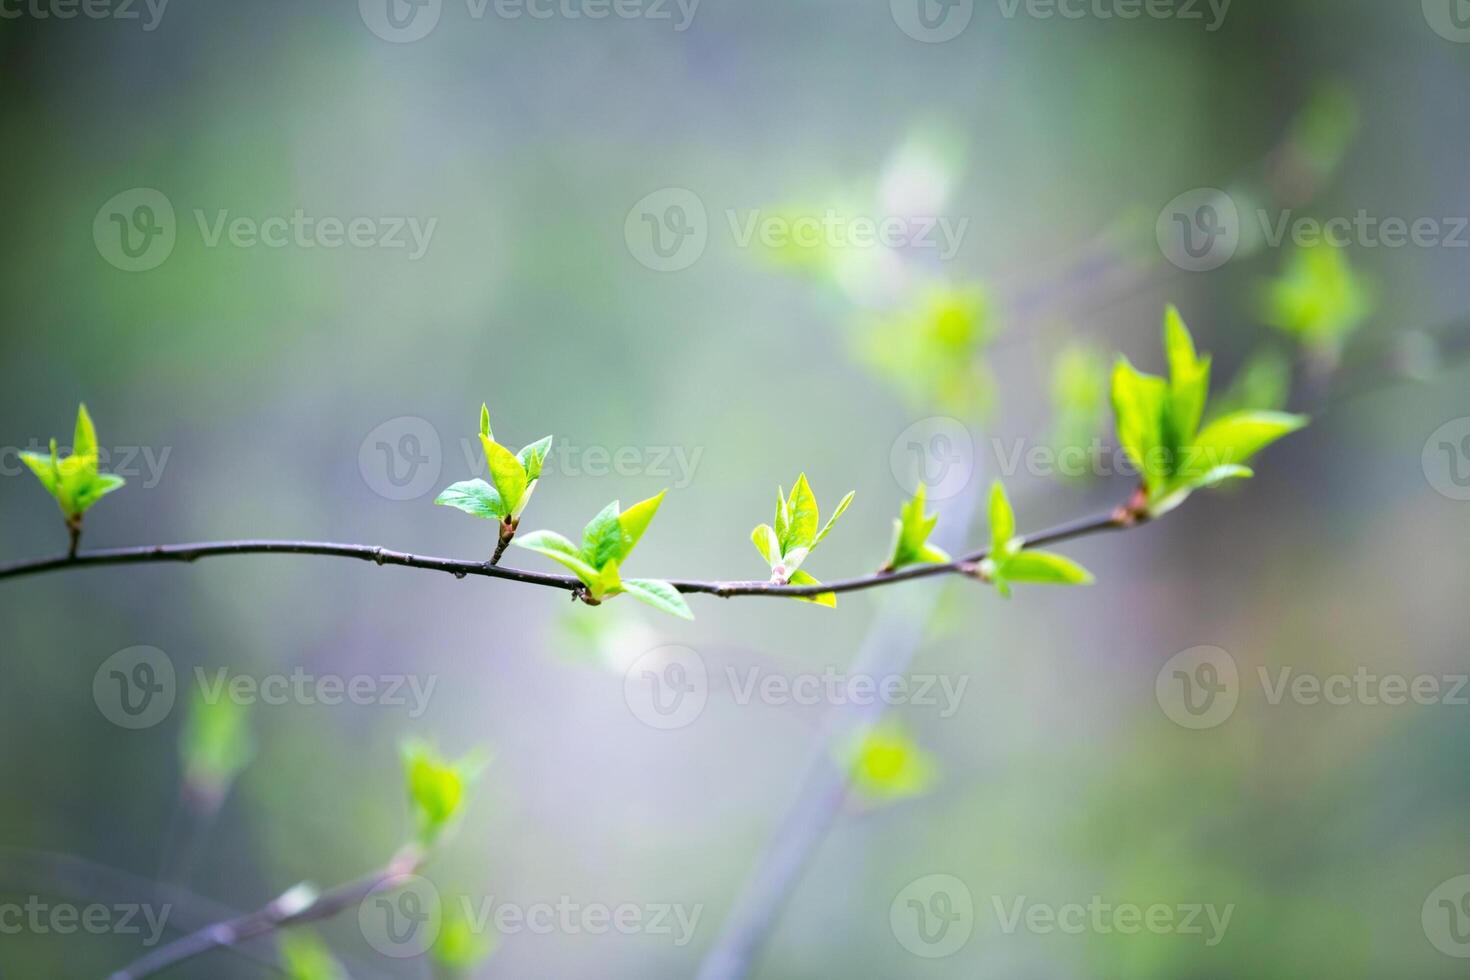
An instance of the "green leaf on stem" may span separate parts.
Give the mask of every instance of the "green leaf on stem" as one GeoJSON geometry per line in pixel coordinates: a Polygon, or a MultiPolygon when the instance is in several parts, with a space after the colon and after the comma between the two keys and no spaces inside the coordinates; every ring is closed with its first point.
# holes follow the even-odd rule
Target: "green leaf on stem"
{"type": "Polygon", "coordinates": [[[1140,373],[1121,357],[1115,369],[1112,392],[1119,441],[1142,475],[1148,516],[1160,516],[1182,503],[1193,491],[1217,485],[1225,480],[1251,476],[1245,464],[1261,450],[1309,422],[1304,416],[1268,411],[1240,411],[1218,417],[1199,430],[1200,420],[1206,415],[1210,359],[1198,356],[1189,332],[1178,312],[1171,307],[1165,316],[1164,343],[1170,366],[1170,381],[1140,373]]]}
{"type": "Polygon", "coordinates": [[[883,570],[890,571],[914,564],[945,562],[951,560],[948,554],[927,541],[938,522],[938,514],[925,514],[926,485],[920,483],[911,500],[902,505],[899,516],[894,522],[894,535],[889,558],[883,570]]]}
{"type": "Polygon", "coordinates": [[[53,496],[69,523],[76,523],[100,498],[126,484],[120,475],[98,473],[98,444],[94,425],[85,405],[79,405],[71,454],[60,458],[55,438],[51,440],[49,455],[26,451],[19,454],[21,459],[37,478],[45,490],[53,496]]]}
{"type": "Polygon", "coordinates": [[[473,516],[486,519],[504,520],[509,515],[509,511],[497,490],[481,479],[474,479],[455,483],[444,489],[435,499],[435,504],[453,507],[473,516]]]}

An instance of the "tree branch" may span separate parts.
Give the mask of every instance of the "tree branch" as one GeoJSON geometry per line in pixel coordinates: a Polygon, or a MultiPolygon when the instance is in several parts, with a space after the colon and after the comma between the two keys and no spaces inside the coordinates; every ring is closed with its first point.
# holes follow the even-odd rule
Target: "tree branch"
{"type": "MultiPolygon", "coordinates": [[[[284,554],[341,557],[453,574],[458,578],[481,576],[564,590],[577,595],[584,587],[574,576],[537,572],[480,562],[416,555],[368,545],[286,540],[242,540],[102,549],[70,555],[0,565],[0,580],[48,572],[103,565],[191,562],[214,556],[257,554],[284,554]]],[[[670,584],[680,593],[712,595],[725,598],[743,596],[808,597],[829,593],[846,593],[947,574],[975,575],[975,565],[989,555],[987,550],[977,550],[945,563],[913,565],[892,572],[880,572],[813,585],[779,585],[766,581],[670,580],[670,584]]],[[[1127,505],[1104,514],[1062,525],[1025,537],[1028,545],[1045,545],[1130,526],[1142,517],[1135,509],[1127,505]]]]}
{"type": "Polygon", "coordinates": [[[359,903],[378,888],[400,881],[416,873],[426,857],[420,848],[411,845],[402,850],[382,869],[322,893],[303,906],[294,897],[295,889],[289,890],[259,910],[236,918],[212,924],[168,944],[159,947],[110,976],[109,980],[139,980],[216,949],[230,947],[293,925],[329,918],[359,903]]]}

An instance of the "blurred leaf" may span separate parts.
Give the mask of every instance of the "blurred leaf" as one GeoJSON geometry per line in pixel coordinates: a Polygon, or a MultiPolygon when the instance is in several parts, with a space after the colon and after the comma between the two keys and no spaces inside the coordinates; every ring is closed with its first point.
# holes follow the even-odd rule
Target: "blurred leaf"
{"type": "Polygon", "coordinates": [[[926,752],[896,723],[885,722],[864,733],[849,751],[849,772],[854,790],[870,800],[890,802],[920,795],[928,791],[937,779],[937,767],[932,757],[926,752]]]}
{"type": "Polygon", "coordinates": [[[282,933],[279,943],[281,959],[286,976],[292,980],[349,980],[348,975],[331,953],[326,944],[312,931],[296,929],[282,933]]]}
{"type": "Polygon", "coordinates": [[[494,953],[498,946],[498,934],[487,935],[477,930],[475,924],[467,915],[462,903],[445,903],[441,914],[440,929],[430,951],[433,959],[453,976],[460,976],[467,973],[494,953]]]}
{"type": "Polygon", "coordinates": [[[1345,339],[1358,329],[1375,308],[1372,291],[1350,267],[1345,249],[1323,242],[1314,246],[1298,248],[1291,252],[1281,277],[1263,283],[1259,290],[1261,314],[1266,323],[1290,335],[1307,348],[1331,354],[1339,350],[1345,339]]]}
{"type": "Polygon", "coordinates": [[[1262,346],[1252,354],[1237,372],[1229,387],[1210,407],[1208,418],[1213,419],[1238,411],[1251,410],[1277,411],[1285,407],[1290,390],[1291,366],[1286,356],[1276,346],[1262,346]]]}
{"type": "Polygon", "coordinates": [[[200,798],[216,806],[240,774],[254,758],[256,749],[249,725],[250,708],[222,694],[212,702],[206,699],[202,690],[197,689],[190,702],[180,737],[179,748],[186,786],[200,798]]]}
{"type": "Polygon", "coordinates": [[[476,755],[467,756],[453,763],[446,760],[429,744],[416,740],[410,740],[404,744],[402,751],[409,801],[415,819],[417,841],[426,847],[432,845],[460,815],[467,786],[478,774],[483,764],[476,755]]]}
{"type": "Polygon", "coordinates": [[[898,388],[913,408],[938,409],[966,417],[984,416],[994,402],[994,386],[983,354],[996,334],[987,294],[978,286],[929,286],[918,295],[913,306],[894,312],[870,324],[864,332],[860,354],[873,373],[898,388]]]}
{"type": "Polygon", "coordinates": [[[988,510],[992,547],[992,558],[1004,556],[1011,551],[1016,528],[1014,511],[1001,480],[995,480],[992,485],[988,510]]]}
{"type": "MultiPolygon", "coordinates": [[[[1059,458],[1064,458],[1068,450],[1085,452],[1101,430],[1107,399],[1108,368],[1105,360],[1093,349],[1083,344],[1073,343],[1064,348],[1057,358],[1052,371],[1051,394],[1053,418],[1050,441],[1059,458]]],[[[1064,476],[1081,477],[1082,472],[1063,472],[1064,476]]]]}

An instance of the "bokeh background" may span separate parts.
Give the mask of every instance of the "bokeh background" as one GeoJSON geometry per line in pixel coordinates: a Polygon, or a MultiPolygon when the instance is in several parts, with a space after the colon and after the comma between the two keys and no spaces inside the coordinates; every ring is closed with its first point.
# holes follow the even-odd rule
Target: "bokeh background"
{"type": "MultiPolygon", "coordinates": [[[[981,0],[929,15],[969,19],[952,39],[924,36],[903,0],[635,5],[635,17],[509,16],[454,0],[419,8],[373,3],[196,2],[61,18],[65,5],[7,5],[0,25],[3,355],[0,561],[55,554],[66,544],[58,512],[14,454],[68,434],[83,399],[127,484],[88,515],[85,547],[247,537],[324,538],[476,560],[489,554],[494,528],[431,502],[442,485],[479,475],[472,437],[482,400],[513,447],[553,433],[559,449],[523,524],[574,534],[605,502],[672,490],[627,571],[665,577],[762,578],[748,529],[770,518],[772,490],[805,470],[825,508],[851,488],[857,500],[808,567],[824,579],[873,569],[884,557],[913,441],[959,467],[940,508],[947,533],[984,541],[966,506],[1003,475],[1027,529],[1105,509],[1130,492],[1126,474],[1067,480],[1001,458],[1059,438],[1056,363],[1070,349],[1162,369],[1157,330],[1165,303],[1178,303],[1225,385],[1263,343],[1298,350],[1261,312],[1261,282],[1290,268],[1294,253],[1250,239],[1254,213],[1448,219],[1469,214],[1470,56],[1447,4],[1239,0],[1215,18],[1063,16],[981,0]],[[766,249],[731,226],[833,209],[845,215],[965,221],[958,247],[766,249]],[[1187,273],[1156,242],[1155,220],[1177,194],[1223,187],[1241,207],[1247,240],[1221,268],[1187,273]],[[298,211],[314,219],[417,220],[427,248],[266,246],[210,240],[222,214],[258,222],[298,211]],[[141,187],[171,207],[172,249],[129,259],[108,216],[135,216],[141,187]],[[643,215],[692,231],[692,245],[659,271],[643,215]]],[[[923,620],[911,672],[967,685],[954,713],[908,704],[890,713],[934,777],[915,795],[852,794],[778,918],[755,977],[1452,977],[1470,952],[1455,877],[1470,872],[1467,705],[1271,700],[1257,671],[1444,678],[1463,673],[1466,518],[1457,439],[1470,433],[1465,369],[1435,362],[1424,334],[1470,309],[1465,247],[1373,247],[1357,240],[1347,256],[1371,303],[1341,360],[1419,369],[1427,378],[1332,401],[1308,430],[1265,454],[1254,482],[1198,497],[1157,525],[1066,546],[1099,580],[1090,589],[1021,588],[1009,603],[975,582],[925,583],[843,597],[835,611],[780,600],[695,600],[692,624],[622,599],[592,610],[556,591],[329,559],[258,557],[80,571],[0,582],[1,901],[169,903],[172,927],[260,906],[295,882],[337,883],[381,865],[410,832],[397,751],[405,736],[492,753],[462,826],[425,874],[450,903],[678,906],[699,916],[689,935],[508,931],[471,976],[692,977],[795,793],[826,707],[739,702],[728,671],[787,677],[849,667],[885,607],[923,620]],[[199,670],[258,678],[300,670],[315,676],[408,677],[433,688],[427,704],[255,704],[247,714],[254,752],[211,819],[198,818],[179,751],[199,670]],[[1090,902],[1234,906],[1225,935],[1005,930],[997,908],[1090,902]],[[685,727],[658,731],[630,707],[625,672],[669,643],[695,651],[710,677],[704,710],[685,727]],[[176,707],[148,728],[120,728],[93,694],[104,660],[139,644],[163,651],[178,677],[176,707]],[[1239,666],[1234,712],[1200,730],[1171,721],[1155,681],[1171,656],[1207,644],[1239,666]],[[890,921],[911,882],[952,875],[973,904],[963,945],[936,959],[890,921]]],[[[9,977],[98,977],[146,951],[138,935],[22,929],[0,935],[0,972],[9,977]]],[[[383,956],[351,912],[315,930],[353,976],[428,977],[429,958],[383,956]]],[[[277,976],[269,962],[220,951],[170,976],[277,976]]],[[[1292,406],[1317,409],[1333,386],[1320,353],[1301,358],[1292,406]]],[[[1112,437],[1078,383],[1073,431],[1112,437]]]]}

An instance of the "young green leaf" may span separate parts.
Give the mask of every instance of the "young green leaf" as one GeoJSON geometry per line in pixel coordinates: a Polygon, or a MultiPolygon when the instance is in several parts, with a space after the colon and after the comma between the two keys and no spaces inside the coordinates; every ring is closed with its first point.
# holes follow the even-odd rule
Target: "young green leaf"
{"type": "Polygon", "coordinates": [[[1198,428],[1208,394],[1210,371],[1210,358],[1198,356],[1191,336],[1177,308],[1170,304],[1165,314],[1165,347],[1170,369],[1168,413],[1166,424],[1176,443],[1188,439],[1198,428]]]}
{"type": "Polygon", "coordinates": [[[460,814],[467,786],[475,779],[483,764],[477,756],[468,756],[451,763],[425,742],[410,740],[403,745],[402,754],[408,795],[417,828],[417,841],[426,847],[433,844],[454,822],[460,814]]]}
{"type": "Polygon", "coordinates": [[[1001,480],[995,480],[992,485],[989,503],[989,518],[992,546],[992,557],[1002,556],[1012,550],[1012,541],[1015,536],[1015,518],[1014,511],[1001,480]]]}
{"type": "Polygon", "coordinates": [[[102,497],[124,485],[125,481],[121,476],[98,473],[98,444],[94,425],[85,405],[79,405],[71,454],[60,459],[55,439],[50,440],[50,455],[21,451],[20,458],[57,502],[70,527],[78,533],[82,516],[102,497]]]}
{"type": "Polygon", "coordinates": [[[491,429],[488,407],[482,404],[479,422],[479,437],[484,450],[490,483],[478,480],[464,481],[454,484],[439,495],[435,503],[451,506],[477,517],[496,517],[504,523],[500,548],[514,531],[534,492],[552,443],[552,437],[548,436],[526,446],[515,454],[495,441],[491,429]]]}
{"type": "Polygon", "coordinates": [[[849,491],[840,501],[835,510],[817,535],[812,543],[813,548],[827,536],[838,519],[850,505],[855,496],[855,491],[849,491]]]}
{"type": "Polygon", "coordinates": [[[1197,432],[1205,411],[1209,374],[1209,358],[1198,356],[1184,321],[1171,306],[1165,318],[1164,341],[1172,374],[1169,381],[1137,372],[1122,358],[1114,372],[1113,398],[1119,440],[1141,473],[1150,517],[1161,515],[1182,503],[1195,490],[1251,474],[1244,464],[1260,449],[1307,424],[1306,417],[1277,412],[1242,411],[1219,417],[1197,432]]]}
{"type": "Polygon", "coordinates": [[[1305,416],[1279,412],[1259,412],[1243,411],[1217,419],[1200,432],[1192,446],[1194,459],[1185,471],[1186,475],[1194,474],[1229,465],[1242,466],[1261,450],[1283,437],[1304,427],[1310,420],[1305,416]]]}
{"type": "Polygon", "coordinates": [[[938,514],[925,514],[926,486],[920,482],[912,499],[901,506],[900,517],[894,520],[894,536],[889,558],[884,567],[884,571],[892,571],[909,565],[923,563],[947,562],[951,557],[941,549],[927,542],[937,523],[938,514]]]}
{"type": "Polygon", "coordinates": [[[992,544],[990,553],[981,564],[981,576],[992,583],[1002,597],[1009,597],[1011,582],[1072,585],[1090,584],[1094,579],[1085,569],[1068,559],[1049,552],[1025,550],[1025,538],[1017,536],[1014,512],[1002,483],[997,479],[993,484],[990,501],[990,517],[992,544]]]}
{"type": "Polygon", "coordinates": [[[549,557],[567,568],[591,590],[597,585],[599,576],[598,569],[589,564],[579,549],[569,540],[555,532],[547,530],[539,530],[517,536],[511,543],[516,546],[549,557]]]}
{"type": "Polygon", "coordinates": [[[585,526],[581,551],[583,559],[594,568],[601,568],[610,561],[617,562],[623,557],[623,529],[620,521],[619,503],[615,501],[608,505],[585,526]]]}
{"type": "Polygon", "coordinates": [[[481,441],[486,454],[486,460],[491,482],[509,510],[514,512],[519,504],[528,483],[526,471],[519,460],[506,448],[486,437],[482,437],[481,441]]]}
{"type": "Polygon", "coordinates": [[[774,565],[781,557],[779,541],[773,528],[766,524],[760,524],[752,531],[752,541],[764,560],[770,565],[774,565]]]}
{"type": "MultiPolygon", "coordinates": [[[[835,608],[837,601],[835,593],[825,592],[810,596],[795,596],[799,600],[831,608],[835,608]]],[[[815,586],[821,584],[819,580],[803,570],[795,570],[789,576],[789,584],[797,586],[815,586]]]]}
{"type": "Polygon", "coordinates": [[[815,542],[818,529],[819,515],[817,502],[804,473],[799,475],[788,500],[789,521],[787,532],[781,541],[783,553],[787,553],[798,547],[810,548],[815,542]]]}
{"type": "Polygon", "coordinates": [[[456,482],[444,490],[434,500],[434,504],[450,506],[476,517],[503,520],[509,516],[509,512],[496,489],[480,479],[456,482]]]}
{"type": "Polygon", "coordinates": [[[682,618],[690,620],[694,618],[686,600],[672,585],[665,581],[648,579],[627,579],[622,582],[623,589],[630,595],[656,608],[682,618]]]}
{"type": "Polygon", "coordinates": [[[620,514],[618,519],[622,534],[622,541],[618,557],[620,561],[625,559],[641,538],[644,532],[658,510],[667,492],[663,490],[656,495],[634,504],[620,514]]]}
{"type": "Polygon", "coordinates": [[[528,480],[533,482],[540,478],[545,458],[549,453],[553,440],[553,436],[547,436],[522,448],[516,455],[526,474],[528,480]]]}
{"type": "Polygon", "coordinates": [[[1168,396],[1168,386],[1163,379],[1141,373],[1124,357],[1120,357],[1115,365],[1112,383],[1112,397],[1119,440],[1128,457],[1145,479],[1157,481],[1167,476],[1167,449],[1165,441],[1164,414],[1168,396]]]}
{"type": "Polygon", "coordinates": [[[1004,576],[1008,581],[1044,584],[1073,585],[1091,584],[1095,579],[1086,569],[1063,556],[1047,552],[1022,550],[1007,560],[1004,565],[1004,576]]]}
{"type": "Polygon", "coordinates": [[[586,588],[585,599],[591,604],[599,604],[603,599],[625,592],[633,593],[639,599],[665,611],[688,618],[693,618],[682,596],[667,583],[659,580],[621,579],[620,566],[641,538],[659,507],[666,490],[621,512],[617,500],[608,505],[586,526],[580,549],[562,536],[550,531],[536,531],[515,539],[513,543],[551,558],[571,570],[586,588]]]}
{"type": "Polygon", "coordinates": [[[94,424],[84,404],[80,404],[75,425],[72,452],[73,456],[86,457],[96,457],[98,453],[98,444],[94,424]]]}
{"type": "Polygon", "coordinates": [[[841,500],[825,525],[818,529],[820,516],[817,501],[805,475],[800,474],[789,497],[778,487],[774,527],[762,524],[752,531],[752,542],[772,571],[772,582],[795,582],[795,575],[808,555],[830,532],[836,521],[849,506],[854,495],[851,491],[841,500]]]}

